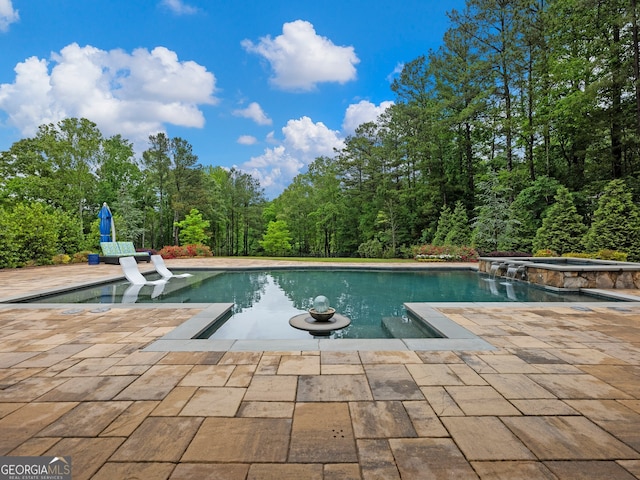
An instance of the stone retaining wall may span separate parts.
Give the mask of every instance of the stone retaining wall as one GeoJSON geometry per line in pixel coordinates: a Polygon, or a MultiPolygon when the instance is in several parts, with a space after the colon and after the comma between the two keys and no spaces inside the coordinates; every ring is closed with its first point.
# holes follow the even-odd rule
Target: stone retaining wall
{"type": "MultiPolygon", "coordinates": [[[[636,268],[626,266],[622,268],[613,263],[606,270],[603,265],[598,265],[581,267],[569,266],[564,269],[562,265],[554,265],[545,267],[532,264],[522,265],[514,277],[517,280],[523,280],[534,284],[562,289],[577,290],[584,288],[611,289],[640,289],[640,265],[636,268]]],[[[507,277],[507,259],[484,258],[479,260],[479,271],[485,273],[503,277],[507,277]],[[492,274],[491,267],[496,262],[501,262],[500,268],[492,274]]],[[[511,259],[515,261],[522,261],[522,259],[511,259]]]]}
{"type": "Polygon", "coordinates": [[[640,288],[640,272],[622,271],[555,271],[533,267],[527,267],[526,278],[530,283],[560,288],[576,290],[582,288],[615,289],[633,289],[640,288]]]}

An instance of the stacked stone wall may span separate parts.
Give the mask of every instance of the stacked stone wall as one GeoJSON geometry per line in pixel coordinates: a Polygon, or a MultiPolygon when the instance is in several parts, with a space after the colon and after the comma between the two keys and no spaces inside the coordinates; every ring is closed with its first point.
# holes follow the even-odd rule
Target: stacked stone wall
{"type": "MultiPolygon", "coordinates": [[[[530,283],[543,286],[548,286],[563,289],[577,290],[581,288],[614,289],[640,289],[640,271],[625,271],[621,270],[601,271],[591,271],[587,270],[579,271],[571,271],[553,270],[531,266],[526,266],[526,271],[524,277],[530,283]]],[[[487,274],[491,273],[491,266],[493,261],[480,259],[479,264],[479,271],[487,274]]],[[[504,277],[507,270],[506,266],[500,269],[494,274],[504,277]]]]}

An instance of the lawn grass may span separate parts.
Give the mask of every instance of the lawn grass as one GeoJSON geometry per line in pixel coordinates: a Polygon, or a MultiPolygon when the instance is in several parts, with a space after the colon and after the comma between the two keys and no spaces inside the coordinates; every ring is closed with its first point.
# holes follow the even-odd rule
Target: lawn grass
{"type": "Polygon", "coordinates": [[[415,263],[415,260],[411,259],[386,259],[364,258],[354,258],[332,257],[279,257],[257,256],[250,256],[246,257],[224,257],[227,258],[239,258],[259,260],[290,261],[312,262],[323,263],[399,263],[415,263]]]}

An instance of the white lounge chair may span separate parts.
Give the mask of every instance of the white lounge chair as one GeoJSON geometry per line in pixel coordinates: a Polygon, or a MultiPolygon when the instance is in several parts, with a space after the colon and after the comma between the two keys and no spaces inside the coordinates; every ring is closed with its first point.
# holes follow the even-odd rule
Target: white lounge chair
{"type": "MultiPolygon", "coordinates": [[[[123,294],[121,303],[136,303],[138,300],[139,293],[145,285],[143,284],[131,284],[125,291],[123,294]]],[[[162,282],[153,286],[153,290],[150,296],[151,299],[154,299],[158,297],[163,293],[165,286],[167,282],[162,282]]]]}
{"type": "Polygon", "coordinates": [[[189,273],[179,274],[174,274],[167,268],[161,255],[151,255],[151,260],[156,270],[164,279],[175,278],[185,278],[193,275],[189,273]]]}
{"type": "Polygon", "coordinates": [[[137,285],[158,285],[166,283],[168,281],[165,278],[157,280],[147,280],[140,272],[138,268],[137,263],[134,257],[120,257],[119,262],[121,265],[125,276],[130,283],[137,285]]]}
{"type": "Polygon", "coordinates": [[[138,295],[144,284],[132,284],[124,291],[122,298],[122,303],[136,303],[138,299],[138,295]]]}

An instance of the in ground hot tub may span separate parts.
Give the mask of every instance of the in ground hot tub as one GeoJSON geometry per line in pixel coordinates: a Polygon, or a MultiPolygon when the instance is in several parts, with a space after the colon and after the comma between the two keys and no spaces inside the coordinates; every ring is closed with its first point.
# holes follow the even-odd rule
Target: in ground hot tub
{"type": "Polygon", "coordinates": [[[489,275],[522,280],[549,288],[568,290],[578,290],[582,288],[603,289],[640,289],[640,263],[610,261],[567,257],[479,257],[479,271],[489,275]]]}

